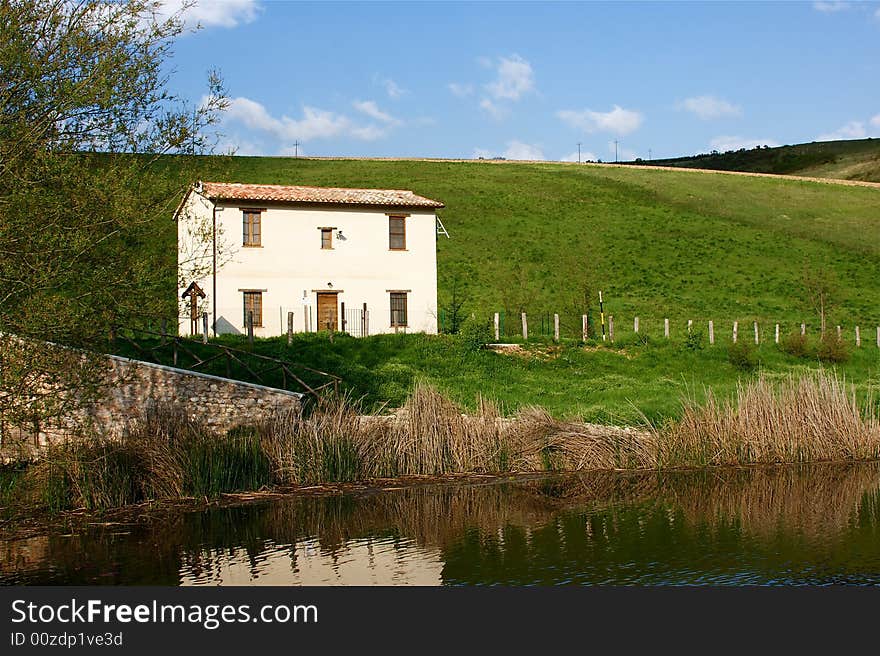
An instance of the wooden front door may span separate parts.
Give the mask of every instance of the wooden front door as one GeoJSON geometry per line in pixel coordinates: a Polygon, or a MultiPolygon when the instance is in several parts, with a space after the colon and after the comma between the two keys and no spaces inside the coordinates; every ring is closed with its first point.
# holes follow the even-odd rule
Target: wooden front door
{"type": "Polygon", "coordinates": [[[337,292],[317,292],[317,331],[329,330],[338,331],[338,313],[337,292]]]}

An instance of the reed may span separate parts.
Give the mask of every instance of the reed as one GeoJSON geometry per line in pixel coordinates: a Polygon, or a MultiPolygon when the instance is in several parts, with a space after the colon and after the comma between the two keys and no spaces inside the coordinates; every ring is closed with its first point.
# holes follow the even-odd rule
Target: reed
{"type": "Polygon", "coordinates": [[[762,376],[739,386],[734,399],[722,401],[710,393],[703,405],[687,400],[680,420],[652,431],[659,444],[657,467],[667,467],[866,460],[880,458],[880,424],[875,407],[871,400],[859,405],[853,387],[831,373],[819,372],[813,375],[787,378],[776,384],[762,376]]]}

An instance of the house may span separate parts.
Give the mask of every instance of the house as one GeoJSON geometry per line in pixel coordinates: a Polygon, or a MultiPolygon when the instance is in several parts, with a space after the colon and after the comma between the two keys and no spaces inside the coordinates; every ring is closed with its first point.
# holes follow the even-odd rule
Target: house
{"type": "Polygon", "coordinates": [[[178,224],[178,291],[181,308],[180,335],[200,334],[205,324],[216,334],[247,332],[251,320],[255,336],[276,336],[292,331],[340,330],[358,335],[405,331],[437,333],[436,211],[445,205],[409,191],[207,182],[199,182],[191,186],[174,213],[178,224]]]}

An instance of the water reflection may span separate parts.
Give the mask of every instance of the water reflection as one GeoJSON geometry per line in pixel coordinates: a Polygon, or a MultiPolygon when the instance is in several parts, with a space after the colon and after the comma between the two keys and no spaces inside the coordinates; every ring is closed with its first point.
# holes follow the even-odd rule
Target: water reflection
{"type": "Polygon", "coordinates": [[[717,470],[685,473],[595,473],[497,484],[411,488],[366,495],[287,499],[254,506],[186,512],[130,526],[94,526],[75,532],[0,543],[0,579],[3,583],[226,585],[343,584],[374,585],[417,584],[680,584],[879,583],[880,575],[880,466],[866,464],[717,470]]]}

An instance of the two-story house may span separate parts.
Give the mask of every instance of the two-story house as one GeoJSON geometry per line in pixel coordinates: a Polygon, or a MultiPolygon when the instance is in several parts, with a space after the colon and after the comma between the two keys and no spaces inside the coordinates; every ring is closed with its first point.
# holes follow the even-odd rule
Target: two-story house
{"type": "Polygon", "coordinates": [[[178,224],[178,265],[181,306],[180,334],[200,333],[203,313],[208,315],[208,328],[216,333],[246,333],[250,321],[256,336],[273,336],[292,331],[342,330],[358,335],[403,331],[437,333],[436,211],[444,204],[403,190],[358,189],[206,182],[198,182],[191,187],[174,213],[178,224]]]}

